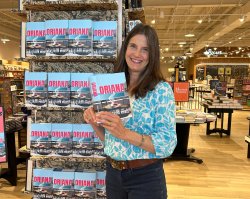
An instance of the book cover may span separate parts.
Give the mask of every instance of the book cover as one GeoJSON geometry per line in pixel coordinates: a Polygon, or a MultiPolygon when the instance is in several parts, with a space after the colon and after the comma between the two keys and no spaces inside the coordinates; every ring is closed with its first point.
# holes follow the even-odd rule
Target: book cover
{"type": "Polygon", "coordinates": [[[101,158],[105,157],[104,151],[104,147],[103,143],[96,134],[95,132],[94,134],[94,145],[93,152],[93,156],[97,158],[101,158]]]}
{"type": "Polygon", "coordinates": [[[90,106],[92,104],[90,91],[90,87],[88,79],[94,73],[71,73],[71,107],[75,107],[86,108],[90,106]]]}
{"type": "Polygon", "coordinates": [[[54,169],[53,174],[53,199],[65,199],[74,198],[74,170],[66,169],[54,169]]]}
{"type": "Polygon", "coordinates": [[[69,20],[69,55],[72,56],[92,55],[92,20],[69,20]]]}
{"type": "Polygon", "coordinates": [[[68,52],[68,20],[48,20],[45,22],[46,34],[46,56],[57,56],[66,55],[68,52]]]}
{"type": "Polygon", "coordinates": [[[30,145],[31,155],[49,155],[51,152],[51,124],[49,123],[31,123],[30,138],[30,145]]]}
{"type": "Polygon", "coordinates": [[[106,193],[106,179],[105,181],[106,175],[106,171],[97,171],[96,174],[97,174],[96,177],[96,188],[97,192],[96,199],[105,199],[107,198],[106,193]]]}
{"type": "Polygon", "coordinates": [[[31,72],[25,71],[25,105],[29,107],[37,107],[35,106],[43,107],[47,106],[47,73],[45,72],[31,72]]]}
{"type": "Polygon", "coordinates": [[[94,21],[93,24],[93,55],[96,56],[107,56],[116,57],[117,55],[117,21],[94,21]]]}
{"type": "Polygon", "coordinates": [[[124,120],[125,119],[132,116],[131,113],[130,102],[129,97],[127,91],[127,87],[126,82],[125,73],[120,73],[98,74],[92,75],[89,79],[90,83],[90,87],[92,99],[93,107],[96,112],[103,111],[109,111],[120,116],[120,118],[124,120]]]}
{"type": "Polygon", "coordinates": [[[73,157],[91,156],[93,153],[93,147],[94,141],[93,139],[94,135],[94,131],[91,125],[89,124],[74,124],[72,125],[73,131],[73,157]]]}
{"type": "Polygon", "coordinates": [[[54,156],[71,156],[73,151],[72,150],[72,141],[73,137],[72,132],[72,124],[56,123],[52,123],[51,126],[51,139],[52,151],[51,155],[54,156]]]}
{"type": "Polygon", "coordinates": [[[47,169],[39,168],[34,168],[33,171],[33,178],[32,182],[33,188],[33,197],[36,198],[42,199],[49,198],[53,198],[52,192],[53,190],[53,169],[51,169],[45,168],[47,169]]]}
{"type": "Polygon", "coordinates": [[[89,199],[95,199],[96,193],[96,171],[76,171],[75,174],[74,185],[75,193],[75,197],[76,199],[80,198],[89,199]]]}
{"type": "Polygon", "coordinates": [[[48,73],[48,106],[51,107],[70,107],[70,73],[48,73]]]}
{"type": "Polygon", "coordinates": [[[46,45],[45,38],[45,22],[27,22],[26,25],[26,56],[43,56],[46,54],[46,50],[45,45],[46,45]]]}
{"type": "Polygon", "coordinates": [[[4,132],[0,132],[0,164],[2,162],[6,162],[6,149],[5,140],[5,136],[4,132]]]}

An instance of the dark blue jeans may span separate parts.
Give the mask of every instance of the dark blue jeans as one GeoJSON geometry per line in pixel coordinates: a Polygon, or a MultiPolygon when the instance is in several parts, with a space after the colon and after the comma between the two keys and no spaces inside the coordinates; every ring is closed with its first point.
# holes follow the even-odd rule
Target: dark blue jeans
{"type": "Polygon", "coordinates": [[[115,169],[107,162],[106,185],[107,199],[167,199],[167,192],[165,176],[163,168],[163,162],[164,161],[160,160],[155,163],[139,168],[122,170],[122,171],[115,169]]]}

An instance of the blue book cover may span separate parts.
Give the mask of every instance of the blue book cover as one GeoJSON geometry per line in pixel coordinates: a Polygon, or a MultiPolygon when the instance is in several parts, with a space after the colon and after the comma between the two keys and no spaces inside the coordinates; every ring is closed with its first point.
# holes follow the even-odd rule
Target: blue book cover
{"type": "Polygon", "coordinates": [[[48,106],[51,107],[70,107],[70,73],[48,73],[48,106]]]}
{"type": "Polygon", "coordinates": [[[49,198],[53,198],[52,191],[53,193],[53,169],[51,169],[45,168],[47,169],[39,168],[34,168],[33,171],[33,178],[32,182],[33,188],[33,197],[36,198],[42,199],[49,198]]]}
{"type": "Polygon", "coordinates": [[[90,87],[92,98],[93,107],[96,112],[103,111],[109,111],[120,116],[120,118],[124,120],[124,119],[132,116],[131,113],[130,103],[129,96],[128,97],[126,82],[125,73],[122,72],[120,73],[96,74],[91,76],[89,79],[90,83],[90,87]]]}
{"type": "Polygon", "coordinates": [[[36,106],[43,107],[47,106],[47,73],[45,72],[30,72],[26,71],[25,74],[25,100],[26,98],[25,105],[28,107],[32,107],[36,106]]]}
{"type": "Polygon", "coordinates": [[[72,142],[73,138],[72,131],[72,124],[56,123],[52,123],[51,128],[51,139],[52,151],[51,155],[54,156],[71,156],[73,151],[72,150],[72,142]]]}
{"type": "Polygon", "coordinates": [[[71,107],[75,107],[86,108],[90,106],[92,104],[90,91],[90,87],[88,79],[94,73],[71,73],[71,107]]]}
{"type": "Polygon", "coordinates": [[[3,162],[7,161],[6,160],[6,149],[5,140],[5,136],[4,132],[0,132],[0,163],[3,162]]]}
{"type": "Polygon", "coordinates": [[[84,198],[85,199],[95,199],[96,197],[96,171],[76,171],[75,174],[74,182],[75,196],[76,199],[84,198]]]}
{"type": "Polygon", "coordinates": [[[31,123],[30,138],[30,145],[31,155],[49,155],[51,152],[51,124],[49,123],[31,123]]]}
{"type": "Polygon", "coordinates": [[[91,125],[89,124],[73,124],[73,157],[90,156],[93,154],[93,147],[94,139],[93,141],[94,135],[94,131],[91,125]]]}
{"type": "Polygon", "coordinates": [[[105,199],[107,198],[106,193],[106,171],[97,171],[96,174],[96,184],[97,194],[96,199],[105,199]]]}
{"type": "Polygon", "coordinates": [[[46,49],[45,44],[46,46],[45,37],[45,22],[27,22],[26,25],[26,56],[44,56],[46,53],[46,49]]]}
{"type": "Polygon", "coordinates": [[[46,56],[57,56],[66,55],[68,52],[68,20],[48,20],[45,22],[46,36],[46,56]]]}
{"type": "Polygon", "coordinates": [[[53,199],[65,199],[74,198],[74,172],[75,174],[74,170],[60,169],[54,169],[53,174],[53,199]]]}
{"type": "Polygon", "coordinates": [[[80,20],[69,20],[69,55],[72,56],[92,55],[92,20],[82,20],[78,19],[80,20]]]}
{"type": "Polygon", "coordinates": [[[94,21],[93,24],[93,55],[96,56],[105,56],[116,57],[117,55],[117,21],[94,21]]]}

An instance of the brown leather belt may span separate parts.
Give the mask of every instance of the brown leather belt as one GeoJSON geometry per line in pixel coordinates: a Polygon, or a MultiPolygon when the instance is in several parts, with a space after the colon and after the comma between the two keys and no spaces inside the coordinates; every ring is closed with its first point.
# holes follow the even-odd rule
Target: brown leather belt
{"type": "Polygon", "coordinates": [[[117,161],[109,157],[106,158],[107,160],[111,165],[114,169],[121,170],[135,168],[137,168],[149,165],[154,163],[158,161],[160,159],[139,159],[133,160],[121,161],[117,161]]]}

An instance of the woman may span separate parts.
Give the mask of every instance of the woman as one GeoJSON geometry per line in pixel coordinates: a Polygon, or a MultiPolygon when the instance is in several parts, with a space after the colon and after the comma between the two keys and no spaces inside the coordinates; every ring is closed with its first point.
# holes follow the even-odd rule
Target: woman
{"type": "Polygon", "coordinates": [[[91,107],[84,112],[84,120],[92,125],[97,134],[105,143],[104,151],[107,156],[106,190],[108,199],[167,199],[167,194],[165,176],[163,168],[163,163],[162,159],[171,155],[177,143],[175,124],[175,103],[171,87],[165,82],[160,70],[160,56],[158,36],[153,28],[147,25],[139,24],[132,29],[124,42],[118,57],[118,63],[114,72],[125,72],[127,82],[128,92],[130,96],[133,117],[123,123],[118,116],[109,112],[100,112],[96,114],[91,107]]]}

